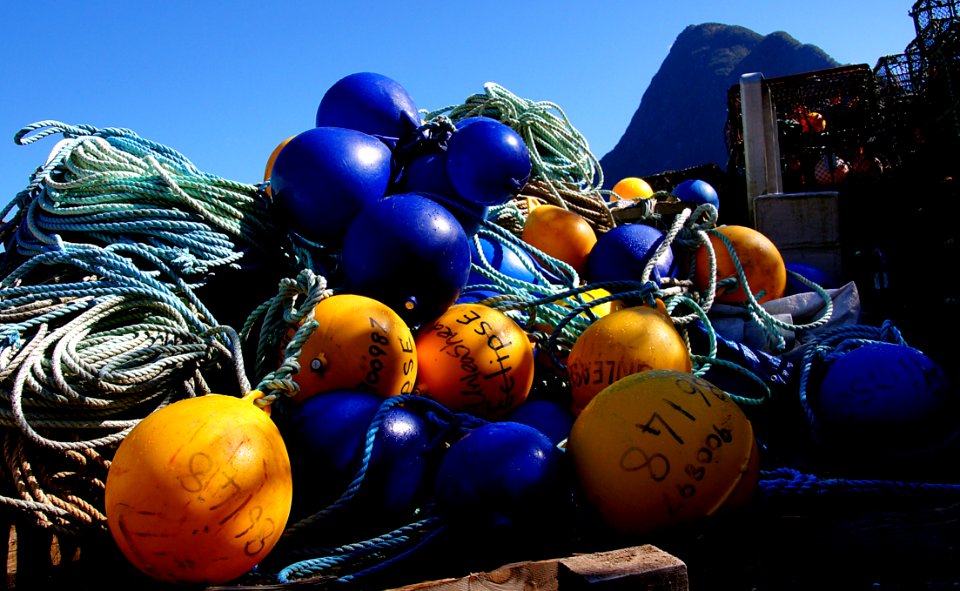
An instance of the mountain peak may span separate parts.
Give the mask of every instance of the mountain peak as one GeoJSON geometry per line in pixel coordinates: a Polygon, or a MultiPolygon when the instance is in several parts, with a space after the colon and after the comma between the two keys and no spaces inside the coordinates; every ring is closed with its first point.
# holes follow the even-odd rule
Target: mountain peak
{"type": "Polygon", "coordinates": [[[727,157],[723,130],[727,117],[727,92],[743,73],[760,72],[769,78],[833,67],[840,65],[818,47],[801,43],[782,30],[764,36],[744,27],[717,23],[704,23],[688,26],[678,35],[660,68],[653,78],[621,139],[611,151],[600,159],[607,189],[626,176],[645,176],[712,163],[725,168],[727,157]]]}

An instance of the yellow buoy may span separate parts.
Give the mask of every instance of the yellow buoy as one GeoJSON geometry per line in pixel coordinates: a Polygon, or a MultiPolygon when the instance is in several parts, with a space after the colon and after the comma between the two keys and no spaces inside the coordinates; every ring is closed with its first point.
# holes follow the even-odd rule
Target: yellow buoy
{"type": "Polygon", "coordinates": [[[613,193],[620,199],[627,200],[649,199],[654,193],[654,191],[647,181],[639,177],[625,177],[616,183],[612,189],[613,193]]]}
{"type": "MultiPolygon", "coordinates": [[[[590,304],[597,300],[611,296],[611,292],[603,288],[595,288],[583,292],[569,298],[558,300],[558,304],[564,307],[578,306],[582,304],[590,304]]],[[[593,305],[589,308],[589,312],[585,311],[580,316],[591,321],[594,317],[589,314],[591,313],[598,317],[602,317],[611,313],[624,307],[623,301],[617,300],[610,300],[600,304],[593,305]]]]}
{"type": "Polygon", "coordinates": [[[268,414],[252,402],[260,393],[256,392],[243,398],[214,394],[177,401],[150,414],[134,427],[117,449],[105,482],[105,509],[109,530],[125,557],[142,572],[159,581],[189,584],[219,584],[238,578],[264,559],[276,544],[289,518],[292,496],[291,468],[284,441],[268,414]]]}
{"type": "Polygon", "coordinates": [[[653,369],[671,369],[688,372],[693,368],[687,346],[670,319],[656,308],[640,305],[614,311],[598,319],[584,330],[573,344],[567,359],[567,372],[571,386],[573,412],[580,412],[597,393],[614,382],[630,374],[653,369]]]}
{"type": "Polygon", "coordinates": [[[578,483],[586,499],[610,527],[629,536],[641,536],[679,524],[687,524],[746,501],[755,485],[759,467],[752,426],[737,404],[718,387],[689,373],[672,370],[651,370],[626,377],[607,387],[592,400],[576,419],[570,433],[566,448],[572,459],[578,483]]]}
{"type": "Polygon", "coordinates": [[[301,401],[318,393],[342,389],[352,389],[370,392],[386,397],[411,393],[415,383],[418,365],[414,338],[408,325],[392,308],[373,298],[352,294],[337,294],[321,300],[314,308],[313,316],[319,325],[303,344],[299,357],[300,369],[292,378],[301,388],[294,400],[301,401]]]}
{"type": "Polygon", "coordinates": [[[500,417],[525,401],[532,386],[534,373],[534,357],[533,348],[525,331],[503,312],[482,304],[455,304],[434,321],[422,328],[416,339],[418,360],[417,393],[434,399],[455,412],[468,412],[487,419],[500,417]]]}

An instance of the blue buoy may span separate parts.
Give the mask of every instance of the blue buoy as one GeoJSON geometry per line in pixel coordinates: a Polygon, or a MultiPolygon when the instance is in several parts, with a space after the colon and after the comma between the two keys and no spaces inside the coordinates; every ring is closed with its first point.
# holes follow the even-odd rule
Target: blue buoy
{"type": "Polygon", "coordinates": [[[570,409],[569,405],[547,399],[533,399],[524,402],[505,417],[506,420],[525,424],[537,429],[547,436],[556,446],[568,437],[576,417],[570,409]]]}
{"type": "Polygon", "coordinates": [[[438,506],[454,520],[475,525],[481,529],[514,526],[543,513],[544,508],[550,505],[549,499],[562,493],[562,454],[548,437],[534,427],[510,421],[487,423],[470,431],[451,446],[442,459],[438,470],[435,489],[438,506]]]}
{"type": "Polygon", "coordinates": [[[714,187],[705,181],[698,179],[689,179],[680,183],[673,189],[672,193],[679,201],[698,204],[708,204],[712,205],[719,210],[720,204],[718,194],[714,187]]]}
{"type": "Polygon", "coordinates": [[[459,194],[465,199],[482,206],[494,206],[502,204],[519,194],[530,177],[531,167],[528,149],[522,138],[510,127],[493,118],[479,118],[475,121],[460,127],[453,133],[448,143],[447,156],[447,170],[451,181],[459,194]]]}
{"type": "Polygon", "coordinates": [[[405,193],[387,197],[363,209],[351,223],[344,238],[341,259],[347,290],[376,299],[391,307],[412,327],[438,316],[452,304],[466,285],[470,270],[470,251],[469,240],[460,224],[450,211],[427,196],[414,193],[405,193]]]}
{"type": "Polygon", "coordinates": [[[316,127],[330,126],[354,129],[382,139],[391,145],[408,136],[422,124],[415,101],[401,84],[389,77],[374,72],[359,72],[344,77],[336,82],[326,91],[319,104],[316,116],[316,127]]]}
{"type": "MultiPolygon", "coordinates": [[[[586,275],[589,282],[618,281],[640,281],[645,267],[661,245],[666,237],[664,233],[650,225],[639,223],[627,223],[616,227],[599,236],[588,257],[586,275]]],[[[659,283],[662,279],[673,274],[674,255],[671,247],[668,247],[654,265],[650,279],[659,283]]]]}
{"type": "Polygon", "coordinates": [[[915,452],[940,445],[955,433],[960,423],[949,409],[956,401],[951,400],[947,378],[941,367],[919,350],[905,345],[878,342],[864,345],[843,354],[829,367],[821,384],[816,406],[816,415],[829,441],[844,449],[866,450],[872,453],[902,453],[915,452]]]}
{"type": "Polygon", "coordinates": [[[435,152],[419,156],[403,168],[398,193],[421,193],[432,197],[436,196],[438,202],[448,208],[462,225],[466,234],[470,237],[477,232],[487,212],[487,208],[469,201],[459,195],[450,180],[447,172],[445,152],[435,152]]]}
{"type": "Polygon", "coordinates": [[[383,143],[371,135],[355,130],[336,127],[317,127],[303,132],[291,139],[278,155],[272,169],[270,183],[278,218],[292,230],[306,239],[331,247],[339,246],[348,225],[365,206],[382,198],[386,193],[392,174],[391,152],[383,143]]]}
{"type": "MultiPolygon", "coordinates": [[[[369,429],[379,409],[386,399],[378,395],[354,390],[336,390],[311,397],[297,405],[283,426],[283,433],[291,457],[298,510],[309,514],[321,509],[341,495],[353,479],[360,468],[369,429]]],[[[376,511],[383,515],[394,515],[410,510],[425,488],[425,478],[429,465],[429,446],[431,439],[426,422],[418,415],[399,405],[385,411],[381,425],[375,436],[370,459],[358,499],[368,511],[376,511]]]]}

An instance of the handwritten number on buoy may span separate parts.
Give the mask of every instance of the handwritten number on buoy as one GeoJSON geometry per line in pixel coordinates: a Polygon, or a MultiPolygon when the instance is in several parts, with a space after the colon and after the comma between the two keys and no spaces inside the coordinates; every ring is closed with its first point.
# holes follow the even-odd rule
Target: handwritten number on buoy
{"type": "MultiPolygon", "coordinates": [[[[730,429],[712,426],[714,432],[707,435],[704,440],[704,444],[697,450],[696,459],[701,465],[688,464],[684,466],[684,473],[695,482],[700,482],[706,477],[706,466],[713,462],[714,452],[725,444],[733,441],[733,435],[730,429]]],[[[692,483],[677,484],[677,491],[681,499],[689,498],[696,494],[696,486],[692,483]]],[[[664,499],[668,511],[671,515],[675,514],[684,507],[683,502],[674,502],[668,494],[664,494],[664,499]]]]}
{"type": "Polygon", "coordinates": [[[662,425],[662,426],[680,445],[684,444],[684,440],[680,436],[663,418],[659,413],[654,412],[646,424],[637,424],[636,426],[643,432],[659,436],[661,434],[661,430],[651,426],[655,421],[662,425]]]}
{"type": "Polygon", "coordinates": [[[684,469],[685,473],[698,482],[703,480],[706,471],[704,467],[700,466],[695,466],[691,464],[687,464],[684,469]]]}
{"type": "Polygon", "coordinates": [[[370,370],[366,375],[366,382],[371,385],[379,382],[380,378],[380,373],[384,366],[384,362],[378,358],[388,354],[383,347],[389,345],[389,340],[386,335],[387,329],[374,318],[369,317],[370,326],[375,329],[370,335],[372,343],[368,348],[368,353],[371,357],[369,364],[370,370]]]}
{"type": "MultiPolygon", "coordinates": [[[[691,481],[676,484],[676,499],[668,493],[664,493],[664,500],[668,511],[672,516],[684,508],[684,500],[697,494],[697,484],[706,478],[708,465],[714,460],[716,450],[733,440],[732,431],[713,425],[713,433],[707,434],[696,454],[697,465],[688,462],[683,468],[683,472],[691,481]]],[[[665,434],[681,445],[686,444],[680,429],[670,423],[676,420],[695,422],[697,417],[681,405],[667,399],[662,400],[673,412],[669,420],[655,410],[645,423],[637,423],[636,427],[643,433],[653,435],[658,437],[665,434]]],[[[658,482],[663,481],[670,472],[670,463],[667,457],[659,453],[649,454],[639,447],[630,447],[621,458],[621,468],[627,471],[649,470],[652,479],[658,482]]],[[[699,396],[707,406],[712,405],[707,392],[698,382],[685,379],[678,379],[677,384],[681,391],[690,395],[699,396]]],[[[718,388],[711,387],[706,389],[715,397],[721,401],[726,399],[726,395],[718,388]]]]}
{"type": "MultiPolygon", "coordinates": [[[[699,395],[703,401],[708,407],[712,406],[710,401],[703,389],[704,384],[687,378],[676,379],[676,383],[679,390],[690,395],[699,395]]],[[[712,395],[721,401],[726,401],[728,396],[720,389],[711,385],[706,388],[712,395]]]]}
{"type": "Polygon", "coordinates": [[[212,461],[208,454],[201,452],[196,452],[190,456],[188,463],[188,475],[180,481],[182,488],[188,492],[193,493],[199,493],[206,487],[206,481],[203,479],[210,473],[212,466],[212,461]]]}
{"type": "Polygon", "coordinates": [[[244,544],[244,553],[249,556],[253,556],[263,551],[266,547],[267,542],[276,529],[276,526],[272,518],[263,518],[263,508],[258,505],[251,508],[248,514],[249,526],[235,537],[242,538],[251,531],[256,530],[255,537],[244,544]]]}
{"type": "Polygon", "coordinates": [[[649,455],[642,449],[638,447],[629,447],[621,457],[620,463],[621,467],[624,471],[636,471],[647,469],[652,479],[658,482],[662,481],[669,475],[670,469],[670,464],[668,458],[660,453],[656,453],[649,455]]]}

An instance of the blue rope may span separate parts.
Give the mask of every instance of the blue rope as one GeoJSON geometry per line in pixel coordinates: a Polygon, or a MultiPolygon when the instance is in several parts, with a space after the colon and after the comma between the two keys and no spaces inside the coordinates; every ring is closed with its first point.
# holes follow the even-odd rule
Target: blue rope
{"type": "Polygon", "coordinates": [[[276,577],[279,583],[284,584],[338,570],[345,565],[361,565],[358,570],[341,574],[336,579],[341,582],[349,582],[358,580],[384,570],[422,549],[444,530],[442,518],[434,516],[403,526],[376,538],[353,544],[349,544],[322,551],[322,555],[293,563],[281,570],[276,577]]]}
{"type": "Polygon", "coordinates": [[[359,491],[365,480],[373,452],[375,440],[389,411],[395,407],[402,406],[413,412],[419,412],[428,423],[429,428],[440,431],[430,446],[435,446],[450,439],[456,440],[470,430],[487,423],[484,419],[465,413],[454,413],[438,402],[418,395],[400,395],[387,398],[380,405],[366,432],[364,448],[361,455],[360,463],[351,481],[337,499],[316,513],[288,526],[283,534],[285,538],[296,536],[339,514],[348,507],[359,491]]]}
{"type": "Polygon", "coordinates": [[[343,582],[366,576],[383,569],[416,552],[442,531],[442,517],[437,515],[430,516],[431,508],[425,508],[426,517],[387,533],[359,543],[344,545],[336,548],[311,550],[303,546],[309,543],[311,534],[320,530],[321,526],[348,508],[361,490],[368,472],[376,438],[389,411],[396,407],[401,406],[420,415],[435,434],[428,447],[433,448],[455,441],[471,430],[489,422],[468,413],[455,413],[436,401],[417,395],[400,395],[384,399],[368,427],[359,464],[351,481],[338,498],[314,514],[287,526],[282,536],[282,546],[275,550],[274,560],[285,555],[313,555],[309,558],[299,560],[281,569],[276,577],[283,583],[299,578],[314,576],[335,569],[342,573],[338,578],[343,582]],[[364,561],[377,555],[377,565],[365,566],[364,561]],[[361,570],[350,571],[350,567],[361,570]]]}
{"type": "Polygon", "coordinates": [[[760,498],[805,497],[858,498],[868,496],[882,496],[914,498],[923,494],[936,495],[960,493],[960,484],[950,483],[934,483],[888,480],[826,478],[787,467],[783,467],[773,470],[761,471],[761,477],[758,483],[757,492],[760,498]]]}

